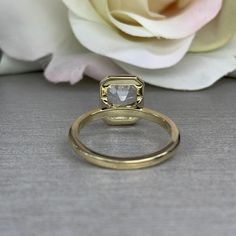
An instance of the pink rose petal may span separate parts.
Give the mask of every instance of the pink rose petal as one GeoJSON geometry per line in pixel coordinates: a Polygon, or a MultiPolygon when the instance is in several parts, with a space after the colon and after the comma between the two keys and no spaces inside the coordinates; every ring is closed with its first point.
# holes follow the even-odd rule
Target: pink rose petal
{"type": "Polygon", "coordinates": [[[72,84],[74,84],[83,78],[84,75],[100,80],[110,74],[121,74],[127,73],[117,65],[107,58],[91,53],[86,53],[84,54],[75,54],[64,56],[60,55],[59,57],[55,56],[52,60],[48,66],[45,71],[45,75],[49,81],[56,83],[61,82],[69,82],[72,84]]]}

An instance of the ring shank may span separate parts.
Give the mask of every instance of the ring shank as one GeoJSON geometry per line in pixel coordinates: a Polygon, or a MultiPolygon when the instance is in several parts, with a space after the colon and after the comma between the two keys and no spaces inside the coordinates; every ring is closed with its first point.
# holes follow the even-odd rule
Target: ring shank
{"type": "Polygon", "coordinates": [[[73,124],[70,129],[69,134],[69,139],[75,152],[85,159],[87,161],[91,163],[102,167],[116,169],[136,169],[143,168],[155,165],[160,163],[166,160],[172,156],[180,141],[180,136],[179,131],[174,122],[166,116],[161,113],[146,108],[138,109],[129,108],[103,109],[98,108],[86,113],[78,118],[73,124]],[[170,136],[171,139],[169,143],[162,149],[150,154],[133,157],[127,157],[123,158],[103,155],[96,152],[92,150],[87,147],[80,141],[79,137],[79,133],[82,128],[89,123],[95,120],[102,119],[108,117],[123,117],[121,116],[128,117],[126,116],[133,117],[142,118],[156,123],[166,130],[170,136]]]}

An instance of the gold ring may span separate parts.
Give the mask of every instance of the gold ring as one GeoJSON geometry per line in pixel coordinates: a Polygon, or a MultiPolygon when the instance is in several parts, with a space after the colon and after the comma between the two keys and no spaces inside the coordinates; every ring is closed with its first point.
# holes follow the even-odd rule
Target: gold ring
{"type": "Polygon", "coordinates": [[[101,108],[98,108],[84,114],[76,119],[76,120],[72,125],[69,132],[69,140],[75,152],[87,161],[98,166],[113,169],[136,169],[148,167],[156,165],[170,158],[174,153],[180,142],[180,134],[178,128],[172,120],[163,114],[143,107],[144,101],[144,82],[135,76],[109,76],[100,82],[100,92],[101,108]],[[79,134],[82,128],[89,123],[95,120],[102,119],[109,125],[133,125],[141,118],[148,120],[158,124],[165,130],[167,131],[170,137],[170,140],[165,147],[151,154],[133,157],[115,157],[101,154],[94,151],[84,145],[79,138],[79,134]]]}

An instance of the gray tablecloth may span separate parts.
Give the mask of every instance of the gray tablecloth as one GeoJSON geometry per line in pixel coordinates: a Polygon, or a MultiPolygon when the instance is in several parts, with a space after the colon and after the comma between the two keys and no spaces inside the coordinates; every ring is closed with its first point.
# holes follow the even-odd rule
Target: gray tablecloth
{"type": "MultiPolygon", "coordinates": [[[[116,171],[98,168],[82,161],[72,152],[67,140],[67,133],[70,125],[77,116],[95,107],[98,103],[98,83],[87,78],[75,86],[65,84],[55,85],[44,80],[42,74],[31,74],[0,77],[0,236],[69,236],[73,235],[88,236],[96,235],[107,236],[174,236],[235,236],[236,232],[236,80],[226,79],[207,90],[196,92],[178,92],[147,86],[145,100],[146,107],[161,111],[169,116],[177,123],[182,135],[181,145],[176,156],[163,164],[149,169],[130,171],[116,171]]],[[[95,145],[100,151],[131,154],[133,150],[147,152],[156,146],[156,138],[160,137],[159,132],[142,123],[136,134],[134,127],[117,133],[117,137],[112,130],[103,129],[102,125],[96,124],[89,130],[85,131],[84,139],[90,145],[95,145]]]]}

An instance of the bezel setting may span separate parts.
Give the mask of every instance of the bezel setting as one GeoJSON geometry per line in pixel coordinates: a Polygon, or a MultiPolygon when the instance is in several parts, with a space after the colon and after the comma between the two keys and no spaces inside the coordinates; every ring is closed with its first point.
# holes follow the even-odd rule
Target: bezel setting
{"type": "Polygon", "coordinates": [[[103,109],[106,108],[128,107],[137,108],[143,108],[144,102],[144,82],[136,76],[130,76],[122,75],[120,76],[109,76],[104,79],[100,82],[100,94],[101,106],[103,109]],[[129,103],[125,104],[125,101],[120,103],[121,104],[113,104],[109,98],[109,90],[113,87],[119,89],[119,87],[125,89],[136,89],[131,92],[136,92],[135,97],[136,99],[131,102],[133,103],[129,103]]]}

